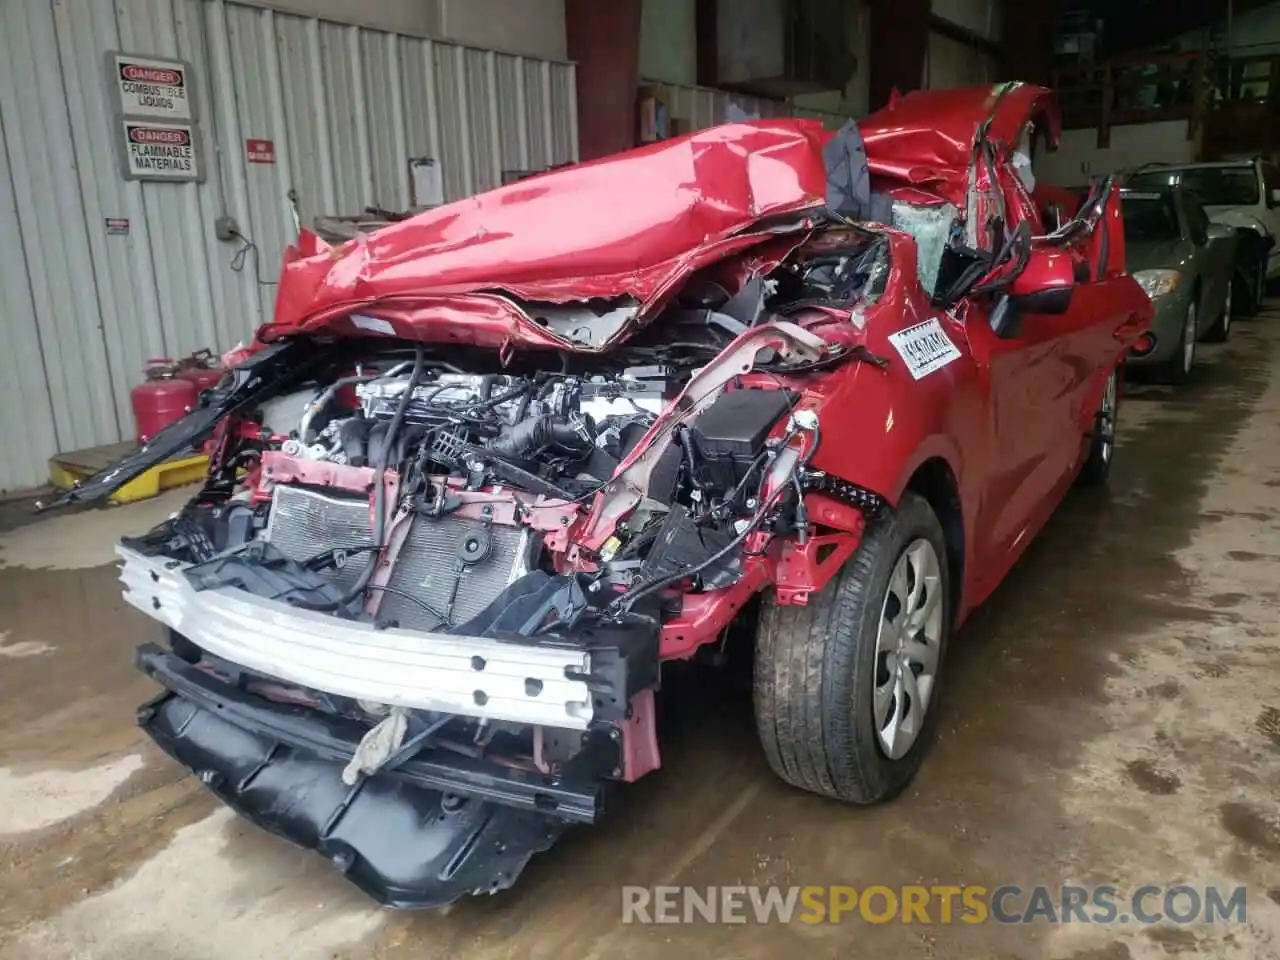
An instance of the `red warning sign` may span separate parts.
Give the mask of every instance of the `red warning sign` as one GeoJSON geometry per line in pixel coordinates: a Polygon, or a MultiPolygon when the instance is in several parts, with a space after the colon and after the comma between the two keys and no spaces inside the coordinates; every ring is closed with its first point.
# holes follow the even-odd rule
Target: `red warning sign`
{"type": "Polygon", "coordinates": [[[108,55],[109,70],[119,106],[119,113],[126,116],[188,121],[194,118],[194,107],[188,83],[189,66],[183,61],[164,58],[143,57],[114,52],[108,55]]]}
{"type": "Polygon", "coordinates": [[[274,141],[267,139],[246,139],[245,143],[246,149],[246,158],[248,163],[276,164],[274,141]]]}
{"type": "Polygon", "coordinates": [[[196,180],[200,178],[193,129],[190,125],[127,120],[122,122],[125,139],[126,176],[133,179],[196,180]]]}

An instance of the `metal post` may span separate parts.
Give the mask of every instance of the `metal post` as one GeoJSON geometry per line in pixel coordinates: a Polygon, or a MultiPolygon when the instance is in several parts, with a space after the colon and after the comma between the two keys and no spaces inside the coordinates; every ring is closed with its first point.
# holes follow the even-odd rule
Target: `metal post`
{"type": "Polygon", "coordinates": [[[1233,14],[1234,0],[1226,0],[1227,9],[1226,30],[1226,89],[1223,97],[1228,101],[1234,100],[1233,33],[1233,14]]]}

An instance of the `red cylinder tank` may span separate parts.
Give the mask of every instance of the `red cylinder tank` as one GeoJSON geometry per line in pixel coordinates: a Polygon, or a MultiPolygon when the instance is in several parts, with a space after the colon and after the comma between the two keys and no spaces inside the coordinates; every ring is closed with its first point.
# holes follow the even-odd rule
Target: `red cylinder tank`
{"type": "Polygon", "coordinates": [[[197,394],[216,385],[221,379],[223,372],[216,357],[211,350],[202,349],[179,361],[177,377],[191,381],[196,387],[197,394]]]}
{"type": "Polygon", "coordinates": [[[199,367],[193,367],[181,371],[177,376],[194,384],[198,393],[213,387],[220,381],[223,371],[217,368],[199,367]]]}
{"type": "Polygon", "coordinates": [[[131,402],[135,421],[137,441],[144,444],[165,427],[183,416],[197,404],[198,390],[193,381],[179,376],[177,366],[170,361],[151,361],[146,372],[147,380],[131,390],[131,402]]]}

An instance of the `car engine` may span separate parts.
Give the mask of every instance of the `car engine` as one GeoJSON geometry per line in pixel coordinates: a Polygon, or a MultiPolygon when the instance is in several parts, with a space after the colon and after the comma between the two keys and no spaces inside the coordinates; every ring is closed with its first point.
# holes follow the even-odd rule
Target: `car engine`
{"type": "Polygon", "coordinates": [[[415,361],[404,360],[373,354],[339,375],[318,376],[311,385],[272,397],[239,421],[219,503],[192,503],[176,518],[137,541],[148,549],[191,564],[185,575],[204,590],[229,585],[306,609],[424,632],[459,629],[487,609],[503,591],[535,570],[554,576],[586,568],[604,595],[687,574],[692,584],[710,588],[733,583],[737,566],[726,549],[743,540],[748,522],[758,510],[771,430],[784,421],[795,394],[779,385],[743,384],[720,395],[701,415],[680,426],[653,466],[643,501],[593,556],[576,550],[567,535],[690,378],[690,364],[641,363],[593,372],[466,373],[417,349],[415,361]]]}
{"type": "MultiPolygon", "coordinates": [[[[479,613],[507,586],[537,565],[542,541],[529,526],[503,521],[497,509],[477,518],[462,507],[478,497],[510,507],[519,501],[508,487],[546,499],[572,502],[602,485],[661,410],[669,383],[656,368],[625,369],[620,375],[596,377],[476,375],[432,371],[415,384],[401,366],[382,374],[363,374],[341,379],[306,401],[298,423],[263,421],[271,436],[285,435],[277,456],[268,450],[263,461],[270,466],[280,458],[363,470],[384,461],[400,470],[405,529],[395,542],[396,558],[388,579],[373,590],[385,594],[378,606],[380,617],[408,629],[433,630],[464,622],[479,613]]],[[[320,490],[304,482],[272,484],[262,539],[299,564],[341,550],[347,559],[321,572],[346,595],[354,591],[361,574],[355,555],[371,547],[368,501],[359,490],[320,490]]]]}

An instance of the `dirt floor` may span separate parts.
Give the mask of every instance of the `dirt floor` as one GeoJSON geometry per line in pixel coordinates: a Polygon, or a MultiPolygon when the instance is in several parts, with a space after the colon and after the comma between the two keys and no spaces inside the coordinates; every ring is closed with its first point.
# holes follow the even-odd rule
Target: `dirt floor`
{"type": "Polygon", "coordinates": [[[1230,345],[1206,348],[1190,389],[1135,387],[1121,413],[1122,444],[1109,493],[1073,495],[1007,582],[951,644],[941,738],[914,785],[894,804],[854,810],[789,789],[773,779],[755,742],[748,701],[741,692],[712,688],[703,708],[685,717],[666,749],[665,769],[632,788],[601,826],[577,831],[530,865],[513,890],[432,915],[377,911],[326,863],[235,819],[136,731],[132,711],[153,689],[131,666],[132,647],[152,631],[121,599],[110,560],[113,540],[164,517],[186,494],[125,508],[88,512],[16,527],[0,538],[0,956],[7,958],[227,958],[655,958],[661,955],[1134,960],[1192,953],[1226,959],[1280,956],[1280,396],[1280,308],[1236,327],[1230,345]],[[1245,924],[873,925],[624,926],[619,922],[622,884],[917,884],[1111,884],[1127,892],[1144,884],[1248,886],[1245,924]]]}

